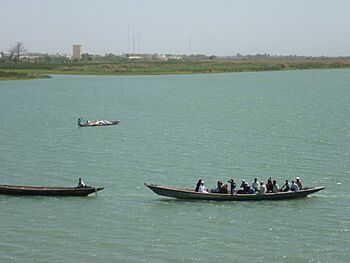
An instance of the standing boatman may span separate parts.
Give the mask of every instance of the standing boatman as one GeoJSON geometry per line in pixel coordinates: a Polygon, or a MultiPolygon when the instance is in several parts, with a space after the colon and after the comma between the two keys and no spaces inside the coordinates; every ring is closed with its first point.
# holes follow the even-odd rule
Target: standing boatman
{"type": "Polygon", "coordinates": [[[228,181],[229,182],[231,187],[230,190],[231,195],[233,195],[234,190],[236,190],[236,184],[233,178],[228,181]]]}

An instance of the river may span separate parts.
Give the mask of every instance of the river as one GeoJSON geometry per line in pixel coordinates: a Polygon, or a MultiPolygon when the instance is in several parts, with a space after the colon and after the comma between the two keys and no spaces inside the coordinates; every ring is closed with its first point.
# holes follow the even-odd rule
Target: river
{"type": "Polygon", "coordinates": [[[348,262],[350,242],[349,180],[350,174],[350,70],[306,70],[298,71],[161,76],[75,76],[55,75],[50,79],[0,82],[0,184],[63,186],[76,186],[79,176],[89,185],[106,187],[103,191],[85,198],[25,197],[0,196],[0,262],[107,262],[301,262],[348,262]],[[298,175],[305,186],[326,186],[325,190],[303,199],[282,201],[238,202],[180,201],[159,197],[144,186],[144,182],[167,186],[194,187],[198,178],[202,178],[208,187],[215,187],[217,180],[226,181],[231,178],[252,182],[254,177],[266,181],[270,176],[281,185],[285,179],[295,179],[298,175]],[[122,120],[117,126],[79,128],[76,123],[78,118],[122,120]]]}

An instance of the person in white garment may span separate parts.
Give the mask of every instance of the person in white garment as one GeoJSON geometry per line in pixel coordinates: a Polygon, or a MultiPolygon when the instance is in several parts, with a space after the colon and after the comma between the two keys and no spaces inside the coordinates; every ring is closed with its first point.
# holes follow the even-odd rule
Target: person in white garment
{"type": "Polygon", "coordinates": [[[262,195],[266,194],[266,187],[263,181],[261,181],[260,184],[259,191],[257,193],[258,195],[262,195]]]}
{"type": "Polygon", "coordinates": [[[204,185],[204,181],[202,180],[198,190],[198,192],[207,193],[208,193],[208,188],[204,185]]]}
{"type": "Polygon", "coordinates": [[[298,186],[300,191],[302,188],[302,184],[299,177],[296,177],[296,182],[295,182],[298,186]]]}
{"type": "Polygon", "coordinates": [[[254,192],[258,192],[259,188],[259,181],[258,183],[257,178],[254,178],[254,180],[251,185],[251,189],[252,188],[256,191],[254,192]]]}
{"type": "Polygon", "coordinates": [[[300,190],[298,185],[293,181],[292,181],[290,189],[291,191],[295,191],[296,192],[300,190]]]}
{"type": "Polygon", "coordinates": [[[273,180],[273,193],[278,193],[280,190],[278,185],[276,181],[277,180],[273,180]]]}

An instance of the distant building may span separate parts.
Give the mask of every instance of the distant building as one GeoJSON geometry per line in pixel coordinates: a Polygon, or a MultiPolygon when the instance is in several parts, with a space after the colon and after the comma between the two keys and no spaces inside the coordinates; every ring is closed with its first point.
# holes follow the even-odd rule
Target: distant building
{"type": "Polygon", "coordinates": [[[81,58],[82,50],[82,45],[73,45],[73,53],[72,58],[75,59],[79,59],[81,58]]]}

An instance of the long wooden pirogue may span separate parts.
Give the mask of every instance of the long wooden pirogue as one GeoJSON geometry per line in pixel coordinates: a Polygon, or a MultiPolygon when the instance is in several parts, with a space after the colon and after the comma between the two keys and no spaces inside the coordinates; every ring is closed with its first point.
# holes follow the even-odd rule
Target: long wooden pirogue
{"type": "Polygon", "coordinates": [[[104,189],[103,187],[56,187],[34,186],[30,186],[8,185],[0,185],[0,194],[11,195],[19,195],[42,196],[86,196],[93,193],[100,191],[104,189]]]}
{"type": "Polygon", "coordinates": [[[278,200],[289,199],[302,198],[319,191],[324,189],[324,186],[320,187],[308,188],[295,192],[290,191],[288,192],[268,193],[263,195],[255,194],[234,194],[206,193],[196,192],[190,189],[184,189],[169,187],[164,187],[153,184],[149,184],[145,183],[145,185],[155,193],[162,196],[180,199],[210,200],[219,201],[247,201],[270,200],[278,200]]]}

